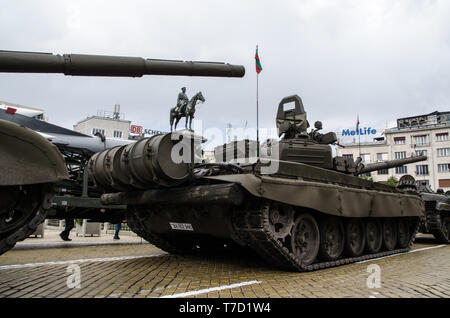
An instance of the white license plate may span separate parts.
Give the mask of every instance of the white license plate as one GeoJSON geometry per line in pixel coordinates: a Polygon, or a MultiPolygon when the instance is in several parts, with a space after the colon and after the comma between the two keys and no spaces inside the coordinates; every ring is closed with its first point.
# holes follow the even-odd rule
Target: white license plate
{"type": "Polygon", "coordinates": [[[194,231],[192,224],[188,223],[180,223],[170,222],[170,225],[173,230],[179,230],[190,231],[194,231]]]}

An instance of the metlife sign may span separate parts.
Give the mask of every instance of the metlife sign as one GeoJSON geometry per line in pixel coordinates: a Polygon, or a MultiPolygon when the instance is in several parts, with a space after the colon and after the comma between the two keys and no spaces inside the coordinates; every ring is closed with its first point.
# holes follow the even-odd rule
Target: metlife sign
{"type": "Polygon", "coordinates": [[[374,138],[378,138],[384,136],[384,129],[377,129],[369,127],[362,127],[358,129],[352,128],[342,128],[337,131],[340,141],[346,143],[352,143],[360,141],[363,142],[372,142],[374,138]]]}
{"type": "Polygon", "coordinates": [[[356,136],[371,135],[375,135],[377,134],[377,130],[369,127],[366,127],[362,128],[358,129],[360,130],[342,129],[342,137],[347,136],[356,136]]]}

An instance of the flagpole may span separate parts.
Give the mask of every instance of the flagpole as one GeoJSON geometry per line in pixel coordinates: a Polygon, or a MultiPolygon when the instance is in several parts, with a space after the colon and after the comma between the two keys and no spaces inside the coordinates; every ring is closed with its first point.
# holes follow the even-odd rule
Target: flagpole
{"type": "Polygon", "coordinates": [[[361,157],[361,145],[360,138],[360,134],[358,134],[359,142],[358,141],[359,147],[359,157],[361,157]]]}
{"type": "MultiPolygon", "coordinates": [[[[257,148],[256,153],[258,160],[259,158],[259,79],[259,73],[257,73],[256,84],[256,104],[257,126],[257,148]]],[[[258,52],[258,44],[256,47],[256,51],[258,52]]]]}
{"type": "Polygon", "coordinates": [[[357,114],[357,128],[358,140],[359,156],[360,158],[361,156],[361,147],[360,136],[360,132],[359,123],[360,125],[359,118],[359,114],[357,114]]]}

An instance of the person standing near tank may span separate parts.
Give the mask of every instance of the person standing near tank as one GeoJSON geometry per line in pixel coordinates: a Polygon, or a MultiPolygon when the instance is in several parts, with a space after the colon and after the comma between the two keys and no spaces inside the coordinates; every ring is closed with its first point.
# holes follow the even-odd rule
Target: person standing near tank
{"type": "Polygon", "coordinates": [[[67,241],[71,241],[71,239],[69,237],[70,231],[73,229],[74,225],[74,220],[70,218],[69,219],[65,219],[65,229],[59,234],[62,240],[67,241]]]}
{"type": "Polygon", "coordinates": [[[115,233],[113,238],[114,240],[118,240],[120,239],[119,234],[118,236],[120,229],[121,231],[122,223],[120,222],[116,224],[115,227],[115,233]]]}

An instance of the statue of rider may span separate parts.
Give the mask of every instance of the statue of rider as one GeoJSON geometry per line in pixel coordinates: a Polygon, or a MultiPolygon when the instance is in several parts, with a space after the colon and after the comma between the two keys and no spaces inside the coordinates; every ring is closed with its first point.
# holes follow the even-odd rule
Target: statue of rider
{"type": "Polygon", "coordinates": [[[187,96],[186,93],[186,87],[182,87],[181,91],[178,95],[176,107],[175,111],[183,114],[185,111],[185,109],[189,101],[187,96]]]}

